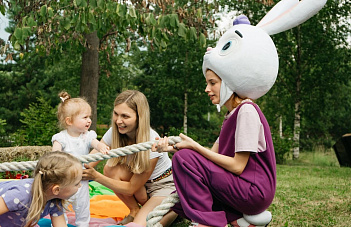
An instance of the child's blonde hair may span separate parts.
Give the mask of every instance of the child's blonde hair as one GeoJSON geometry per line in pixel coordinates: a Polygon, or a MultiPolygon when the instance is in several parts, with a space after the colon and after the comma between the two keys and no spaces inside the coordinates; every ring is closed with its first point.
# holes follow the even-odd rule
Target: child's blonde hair
{"type": "MultiPolygon", "coordinates": [[[[126,90],[118,95],[114,102],[114,106],[124,103],[126,103],[128,107],[135,111],[137,116],[137,120],[136,136],[135,141],[130,141],[130,138],[124,134],[120,134],[117,127],[116,122],[112,122],[112,140],[111,149],[114,149],[137,143],[146,142],[150,140],[150,116],[149,105],[147,99],[144,94],[138,91],[134,90],[126,90]]],[[[107,161],[107,166],[114,166],[118,164],[126,164],[130,168],[131,172],[138,174],[143,172],[149,169],[150,165],[149,154],[149,150],[145,151],[141,151],[127,156],[112,158],[107,161]]]]}
{"type": "Polygon", "coordinates": [[[87,101],[85,100],[86,99],[81,97],[77,98],[71,98],[71,97],[67,92],[64,91],[60,92],[58,96],[60,97],[61,101],[61,102],[58,106],[57,115],[59,127],[62,129],[66,129],[67,127],[66,119],[69,118],[72,120],[74,117],[80,114],[81,110],[86,109],[90,110],[91,112],[91,107],[87,101]]]}
{"type": "MultiPolygon", "coordinates": [[[[79,173],[79,168],[83,168],[81,162],[75,157],[67,153],[58,151],[50,152],[43,155],[39,160],[34,171],[34,180],[32,186],[31,192],[32,198],[32,202],[29,208],[25,227],[30,227],[34,226],[38,223],[41,214],[45,207],[47,202],[46,193],[53,185],[59,185],[61,188],[72,183],[76,180],[79,173]]],[[[64,201],[57,199],[57,206],[60,201],[64,204],[64,201]]]]}

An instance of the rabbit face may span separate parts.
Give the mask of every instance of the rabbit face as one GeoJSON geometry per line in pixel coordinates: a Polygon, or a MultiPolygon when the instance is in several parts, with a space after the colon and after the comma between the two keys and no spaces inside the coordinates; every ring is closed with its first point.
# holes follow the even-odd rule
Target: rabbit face
{"type": "Polygon", "coordinates": [[[268,34],[260,28],[245,24],[239,24],[234,26],[223,35],[219,40],[216,47],[205,53],[203,64],[203,71],[204,75],[208,69],[214,71],[226,84],[230,90],[237,93],[240,97],[245,98],[257,99],[267,93],[273,85],[276,79],[278,71],[278,55],[274,43],[268,34]]]}

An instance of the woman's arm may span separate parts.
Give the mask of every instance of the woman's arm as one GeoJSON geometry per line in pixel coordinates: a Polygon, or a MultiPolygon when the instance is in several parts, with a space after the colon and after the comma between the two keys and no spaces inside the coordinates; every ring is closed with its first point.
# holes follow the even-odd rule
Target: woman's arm
{"type": "Polygon", "coordinates": [[[60,216],[51,216],[52,226],[55,227],[67,227],[67,225],[63,214],[60,216]]]}
{"type": "Polygon", "coordinates": [[[237,152],[234,157],[225,156],[225,155],[218,154],[218,147],[219,145],[215,143],[211,150],[208,149],[202,146],[198,143],[193,140],[189,137],[181,133],[180,136],[183,140],[179,143],[176,144],[179,149],[188,148],[198,152],[199,153],[211,161],[225,169],[237,175],[240,175],[244,170],[246,166],[250,156],[250,152],[237,152]]]}
{"type": "Polygon", "coordinates": [[[5,213],[9,212],[9,210],[3,198],[0,196],[0,215],[4,214],[5,213]]]}
{"type": "Polygon", "coordinates": [[[83,170],[83,180],[93,180],[105,186],[118,193],[119,193],[130,196],[134,195],[134,194],[140,187],[144,186],[144,185],[151,175],[155,167],[158,160],[158,158],[155,158],[150,160],[150,165],[151,163],[150,169],[140,174],[135,174],[131,177],[130,181],[123,181],[111,178],[104,175],[98,172],[87,164],[85,164],[86,169],[83,170]]]}

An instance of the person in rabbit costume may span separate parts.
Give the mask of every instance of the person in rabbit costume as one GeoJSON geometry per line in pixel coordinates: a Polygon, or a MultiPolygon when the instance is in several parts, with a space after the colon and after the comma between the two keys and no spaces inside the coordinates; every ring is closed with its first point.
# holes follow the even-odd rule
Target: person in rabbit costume
{"type": "Polygon", "coordinates": [[[271,213],[266,210],[272,202],[275,194],[276,186],[276,167],[274,149],[269,126],[259,107],[252,101],[259,98],[268,92],[275,82],[278,72],[278,55],[274,44],[270,36],[294,27],[302,23],[317,13],[325,4],[327,0],[282,0],[261,20],[257,26],[252,26],[245,15],[237,17],[232,28],[225,33],[219,40],[215,48],[209,48],[204,56],[203,71],[207,84],[206,90],[213,104],[219,107],[224,106],[228,109],[219,138],[210,150],[202,146],[187,136],[180,134],[182,141],[171,147],[166,137],[160,140],[158,146],[168,146],[169,151],[176,152],[172,159],[175,184],[180,201],[172,209],[177,213],[193,221],[192,226],[206,226],[225,227],[229,222],[233,226],[266,226],[272,219],[271,213]]]}

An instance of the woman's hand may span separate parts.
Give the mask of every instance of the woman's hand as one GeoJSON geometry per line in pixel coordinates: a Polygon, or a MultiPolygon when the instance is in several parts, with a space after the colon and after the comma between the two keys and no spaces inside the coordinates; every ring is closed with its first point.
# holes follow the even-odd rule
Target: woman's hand
{"type": "Polygon", "coordinates": [[[84,167],[87,169],[83,169],[82,180],[95,180],[99,174],[99,172],[98,172],[92,167],[88,164],[84,164],[84,167]]]}
{"type": "Polygon", "coordinates": [[[187,136],[182,133],[179,134],[181,135],[179,135],[182,140],[181,142],[175,144],[175,146],[177,150],[181,149],[185,149],[186,148],[191,149],[197,151],[197,147],[200,145],[191,138],[187,136]]]}

